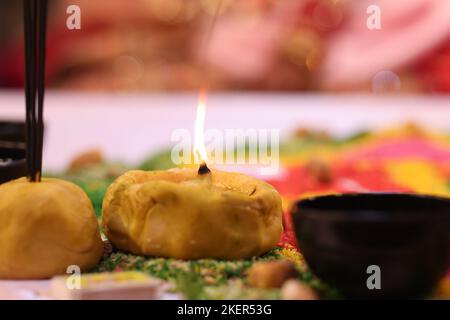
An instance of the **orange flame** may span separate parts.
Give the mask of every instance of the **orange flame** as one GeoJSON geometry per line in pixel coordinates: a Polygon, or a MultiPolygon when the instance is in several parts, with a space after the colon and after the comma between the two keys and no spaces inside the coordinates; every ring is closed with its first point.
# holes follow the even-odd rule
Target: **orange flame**
{"type": "Polygon", "coordinates": [[[197,110],[196,118],[195,123],[194,142],[194,146],[193,150],[196,163],[206,163],[207,159],[207,155],[204,138],[204,133],[205,111],[206,106],[207,94],[206,89],[202,86],[200,89],[199,94],[197,110]]]}

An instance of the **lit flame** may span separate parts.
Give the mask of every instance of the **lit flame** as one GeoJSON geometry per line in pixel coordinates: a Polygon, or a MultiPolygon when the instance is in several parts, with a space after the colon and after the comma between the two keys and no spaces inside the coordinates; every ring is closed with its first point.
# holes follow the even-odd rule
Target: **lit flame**
{"type": "Polygon", "coordinates": [[[194,146],[193,150],[196,163],[206,163],[207,155],[204,138],[204,128],[205,114],[206,100],[207,96],[206,91],[203,86],[200,90],[199,94],[197,111],[195,123],[194,142],[194,146]]]}

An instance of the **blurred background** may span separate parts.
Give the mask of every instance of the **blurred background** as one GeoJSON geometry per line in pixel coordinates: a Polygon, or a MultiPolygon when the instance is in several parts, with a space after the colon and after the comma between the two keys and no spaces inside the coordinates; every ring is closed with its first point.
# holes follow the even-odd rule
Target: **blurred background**
{"type": "MultiPolygon", "coordinates": [[[[48,0],[50,6],[48,19],[43,169],[45,176],[54,176],[75,182],[87,192],[99,217],[106,189],[117,176],[130,169],[155,170],[175,167],[171,156],[175,142],[174,133],[181,129],[194,133],[199,88],[206,84],[208,90],[205,127],[223,134],[230,130],[277,130],[280,140],[271,151],[280,161],[280,170],[272,176],[261,176],[259,168],[249,165],[231,164],[224,169],[254,175],[267,180],[280,192],[286,212],[297,198],[326,193],[382,191],[424,193],[450,197],[450,15],[450,0],[48,0]],[[81,30],[69,30],[67,8],[78,5],[81,11],[81,30]]],[[[0,0],[0,178],[18,163],[23,167],[16,177],[26,175],[25,145],[24,43],[22,1],[0,0]]],[[[284,242],[293,241],[294,234],[286,214],[284,242]]],[[[245,143],[231,147],[235,150],[251,150],[245,143]]],[[[450,276],[443,285],[450,298],[450,276]]]]}
{"type": "MultiPolygon", "coordinates": [[[[70,0],[50,1],[48,40],[47,84],[49,88],[85,91],[173,91],[196,90],[201,82],[207,81],[211,90],[227,90],[335,92],[350,91],[382,93],[419,93],[423,94],[446,93],[450,91],[450,0],[285,0],[222,0],[219,8],[219,0],[70,0]],[[66,27],[67,7],[74,4],[81,8],[81,30],[70,30],[66,27]],[[369,30],[366,23],[374,13],[366,11],[370,5],[380,6],[381,29],[369,30]],[[215,27],[210,29],[218,7],[219,9],[215,27]]],[[[23,85],[23,39],[21,1],[0,1],[0,88],[17,88],[23,85]]]]}

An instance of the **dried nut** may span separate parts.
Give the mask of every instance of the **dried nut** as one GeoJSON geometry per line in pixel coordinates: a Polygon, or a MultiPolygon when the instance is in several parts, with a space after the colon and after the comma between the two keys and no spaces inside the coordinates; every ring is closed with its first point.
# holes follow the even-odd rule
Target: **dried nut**
{"type": "Polygon", "coordinates": [[[327,141],[331,139],[331,138],[328,132],[324,131],[311,130],[306,128],[300,128],[295,131],[294,135],[296,138],[305,139],[309,139],[321,141],[327,141]]]}
{"type": "Polygon", "coordinates": [[[450,299],[450,279],[449,277],[445,277],[445,278],[441,280],[437,287],[435,295],[436,298],[441,299],[450,299]]]}
{"type": "Polygon", "coordinates": [[[425,130],[421,127],[415,123],[411,122],[408,123],[407,123],[403,126],[403,130],[409,135],[418,137],[425,136],[426,134],[425,130]]]}
{"type": "Polygon", "coordinates": [[[259,288],[280,288],[286,280],[293,278],[297,278],[298,274],[292,262],[285,260],[279,260],[277,261],[261,262],[257,262],[252,265],[248,272],[248,282],[249,286],[259,288]]]}
{"type": "Polygon", "coordinates": [[[116,250],[112,244],[109,240],[104,240],[102,241],[103,245],[103,257],[109,257],[112,253],[116,251],[116,250]]]}
{"type": "Polygon", "coordinates": [[[107,178],[114,179],[121,175],[123,173],[123,169],[122,168],[110,167],[112,168],[108,168],[108,169],[105,173],[105,175],[107,178]]]}
{"type": "Polygon", "coordinates": [[[96,149],[94,149],[82,153],[73,158],[69,166],[69,171],[73,172],[84,168],[93,165],[99,164],[103,162],[103,156],[100,150],[96,149]]]}
{"type": "Polygon", "coordinates": [[[330,167],[325,161],[316,159],[312,159],[311,161],[306,164],[306,168],[318,183],[330,183],[332,180],[332,173],[330,167]]]}
{"type": "Polygon", "coordinates": [[[290,279],[284,283],[281,289],[281,296],[283,300],[317,300],[318,297],[314,290],[310,287],[295,279],[290,279]]]}

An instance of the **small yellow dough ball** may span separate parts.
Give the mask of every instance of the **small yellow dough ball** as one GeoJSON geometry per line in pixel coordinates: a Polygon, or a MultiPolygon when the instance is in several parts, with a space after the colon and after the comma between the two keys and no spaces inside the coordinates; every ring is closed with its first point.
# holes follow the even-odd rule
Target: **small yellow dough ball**
{"type": "Polygon", "coordinates": [[[39,182],[28,182],[26,178],[21,178],[0,185],[0,279],[39,279],[48,278],[58,274],[65,274],[69,265],[78,265],[82,271],[94,267],[102,256],[103,248],[97,220],[91,203],[84,191],[73,183],[57,179],[46,178],[39,182]]]}
{"type": "Polygon", "coordinates": [[[185,168],[162,171],[130,171],[118,178],[108,189],[103,202],[103,210],[102,223],[104,232],[110,241],[119,249],[141,255],[150,255],[183,259],[213,258],[224,259],[241,259],[261,255],[274,247],[282,234],[282,212],[280,196],[272,186],[260,180],[241,174],[212,170],[210,176],[197,176],[197,170],[185,168]]]}

